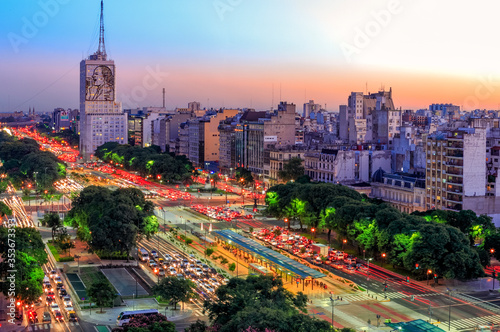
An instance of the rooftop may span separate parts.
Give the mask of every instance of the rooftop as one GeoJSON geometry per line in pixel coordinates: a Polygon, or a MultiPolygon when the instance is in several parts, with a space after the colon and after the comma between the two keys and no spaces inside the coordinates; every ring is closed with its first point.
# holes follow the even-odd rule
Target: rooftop
{"type": "Polygon", "coordinates": [[[254,241],[236,233],[230,230],[221,230],[212,232],[214,235],[224,239],[232,244],[234,244],[258,255],[276,265],[280,266],[289,271],[302,278],[310,277],[316,279],[325,277],[325,275],[319,272],[285,256],[254,241]]]}

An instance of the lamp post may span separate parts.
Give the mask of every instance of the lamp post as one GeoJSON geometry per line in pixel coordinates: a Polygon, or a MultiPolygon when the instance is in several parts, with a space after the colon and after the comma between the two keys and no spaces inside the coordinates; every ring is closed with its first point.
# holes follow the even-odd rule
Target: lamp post
{"type": "Polygon", "coordinates": [[[330,298],[329,298],[331,302],[332,308],[332,328],[335,329],[334,324],[334,313],[335,301],[337,300],[332,298],[334,297],[330,296],[330,298]]]}
{"type": "Polygon", "coordinates": [[[315,237],[315,228],[313,228],[311,229],[312,235],[313,240],[315,237]]]}
{"type": "Polygon", "coordinates": [[[347,240],[345,239],[343,239],[342,244],[342,252],[344,249],[344,245],[346,244],[347,240]]]}
{"type": "Polygon", "coordinates": [[[373,258],[369,258],[368,261],[367,265],[368,267],[367,276],[367,280],[369,280],[370,270],[370,262],[372,259],[373,258]]]}
{"type": "MultiPolygon", "coordinates": [[[[493,265],[492,280],[492,290],[494,290],[495,281],[496,277],[496,271],[493,265]]],[[[493,257],[494,253],[495,253],[495,249],[491,248],[490,251],[491,256],[493,257]]]]}
{"type": "Polygon", "coordinates": [[[386,254],[386,253],[382,253],[383,263],[385,266],[386,254]]]}
{"type": "Polygon", "coordinates": [[[432,272],[433,271],[429,269],[427,272],[427,286],[429,283],[429,276],[432,272]]]}
{"type": "Polygon", "coordinates": [[[77,255],[74,255],[74,258],[77,259],[78,267],[78,273],[80,274],[79,258],[80,260],[81,256],[77,255]]]}
{"type": "Polygon", "coordinates": [[[430,300],[425,299],[419,296],[413,295],[412,295],[410,299],[412,301],[414,301],[415,297],[420,297],[420,300],[427,301],[428,301],[428,305],[429,319],[429,323],[431,323],[432,317],[432,313],[431,304],[430,300]]]}

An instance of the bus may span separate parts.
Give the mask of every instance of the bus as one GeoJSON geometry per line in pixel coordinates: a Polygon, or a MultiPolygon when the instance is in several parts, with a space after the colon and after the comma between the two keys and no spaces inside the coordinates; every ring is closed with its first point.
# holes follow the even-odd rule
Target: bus
{"type": "Polygon", "coordinates": [[[149,254],[147,250],[143,248],[140,248],[139,251],[139,258],[143,261],[148,261],[149,259],[149,254]]]}
{"type": "Polygon", "coordinates": [[[139,315],[143,315],[148,316],[152,315],[157,314],[159,313],[157,309],[149,309],[147,310],[141,310],[127,311],[121,312],[117,318],[117,326],[121,326],[124,324],[129,322],[132,317],[139,315]]]}
{"type": "Polygon", "coordinates": [[[250,276],[251,275],[257,275],[272,276],[274,275],[272,271],[269,270],[264,267],[254,263],[250,263],[248,268],[250,276]]]}

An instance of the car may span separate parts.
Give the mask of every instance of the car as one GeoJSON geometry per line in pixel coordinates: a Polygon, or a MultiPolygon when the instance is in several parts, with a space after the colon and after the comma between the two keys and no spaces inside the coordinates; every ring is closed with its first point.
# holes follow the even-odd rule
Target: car
{"type": "Polygon", "coordinates": [[[202,272],[201,268],[197,267],[196,269],[195,267],[194,273],[199,276],[201,276],[203,274],[203,270],[202,272]]]}
{"type": "Polygon", "coordinates": [[[158,269],[158,275],[161,276],[165,276],[165,270],[161,267],[159,268],[158,269]]]}
{"type": "Polygon", "coordinates": [[[157,252],[154,250],[152,250],[151,253],[151,257],[155,258],[153,259],[158,259],[158,257],[159,257],[157,252]]]}
{"type": "Polygon", "coordinates": [[[184,275],[182,274],[178,274],[175,276],[179,279],[185,279],[184,275]]]}
{"type": "Polygon", "coordinates": [[[62,283],[62,278],[60,276],[56,276],[54,279],[55,282],[58,283],[62,283]]]}
{"type": "Polygon", "coordinates": [[[210,268],[209,272],[212,274],[217,274],[217,270],[214,268],[210,268]]]}
{"type": "Polygon", "coordinates": [[[42,320],[45,324],[45,322],[49,322],[49,324],[52,320],[50,313],[51,312],[45,311],[43,312],[43,316],[42,320]]]}
{"type": "Polygon", "coordinates": [[[212,285],[216,287],[220,286],[220,284],[216,278],[210,278],[209,281],[212,285]]]}
{"type": "Polygon", "coordinates": [[[72,302],[70,296],[65,296],[65,298],[64,296],[62,300],[63,302],[65,307],[67,307],[72,306],[72,302]]]}
{"type": "Polygon", "coordinates": [[[78,320],[77,315],[76,317],[76,312],[74,311],[69,311],[68,314],[68,320],[71,322],[77,322],[78,320]]]}
{"type": "Polygon", "coordinates": [[[55,300],[55,299],[51,297],[46,297],[46,305],[49,306],[56,301],[55,300]]]}
{"type": "Polygon", "coordinates": [[[67,306],[69,307],[65,307],[65,309],[67,312],[72,311],[74,311],[74,308],[71,306],[67,306]]]}
{"type": "Polygon", "coordinates": [[[58,276],[57,273],[57,271],[55,270],[51,270],[49,274],[50,278],[54,279],[55,278],[58,276]]]}
{"type": "Polygon", "coordinates": [[[150,267],[151,266],[154,264],[156,265],[156,261],[154,259],[150,259],[148,263],[150,267]]]}
{"type": "Polygon", "coordinates": [[[170,267],[169,269],[169,273],[172,275],[176,275],[177,273],[176,269],[174,267],[170,267]]]}
{"type": "Polygon", "coordinates": [[[199,260],[197,260],[195,264],[197,264],[195,265],[200,267],[204,264],[199,260]]]}
{"type": "Polygon", "coordinates": [[[164,255],[165,260],[169,261],[172,260],[172,256],[170,254],[166,253],[164,255]]]}
{"type": "Polygon", "coordinates": [[[205,264],[204,265],[203,263],[202,268],[204,272],[208,272],[209,270],[209,266],[205,264]]]}
{"type": "Polygon", "coordinates": [[[47,297],[53,298],[54,300],[55,296],[55,293],[52,291],[48,292],[47,293],[47,297]]]}
{"type": "Polygon", "coordinates": [[[58,292],[59,293],[59,297],[62,298],[66,296],[67,294],[68,296],[66,289],[64,288],[60,288],[58,292]]]}
{"type": "Polygon", "coordinates": [[[51,284],[44,284],[43,287],[45,292],[49,292],[54,290],[51,284]]]}
{"type": "Polygon", "coordinates": [[[33,323],[37,323],[38,321],[38,319],[36,311],[32,310],[29,310],[28,313],[28,317],[29,321],[33,323]]]}
{"type": "Polygon", "coordinates": [[[56,304],[55,302],[51,304],[50,307],[51,311],[59,311],[60,309],[57,303],[56,304]]]}
{"type": "Polygon", "coordinates": [[[54,311],[54,315],[56,320],[59,321],[64,321],[64,317],[60,311],[59,310],[55,310],[57,311],[54,311]]]}
{"type": "Polygon", "coordinates": [[[64,286],[62,282],[58,283],[56,283],[56,289],[60,290],[60,289],[64,288],[64,286]]]}

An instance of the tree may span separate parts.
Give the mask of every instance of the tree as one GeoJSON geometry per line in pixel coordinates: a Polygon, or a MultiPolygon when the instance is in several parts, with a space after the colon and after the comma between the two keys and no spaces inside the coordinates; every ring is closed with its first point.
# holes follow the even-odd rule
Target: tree
{"type": "Polygon", "coordinates": [[[305,168],[302,164],[303,160],[299,157],[295,157],[288,160],[288,161],[283,164],[283,169],[278,172],[278,175],[281,180],[285,182],[292,181],[290,180],[296,181],[299,177],[303,176],[305,172],[305,168]]]}
{"type": "Polygon", "coordinates": [[[87,290],[87,293],[90,298],[92,302],[96,303],[101,309],[101,314],[103,306],[110,306],[115,298],[116,296],[116,292],[112,285],[105,279],[100,279],[100,280],[93,282],[87,290]]]}
{"type": "Polygon", "coordinates": [[[12,211],[4,202],[0,201],[0,217],[2,217],[7,215],[11,215],[12,213],[12,211]]]}
{"type": "Polygon", "coordinates": [[[42,225],[51,228],[52,235],[52,239],[54,242],[54,237],[57,229],[61,227],[62,227],[62,221],[58,213],[50,212],[51,213],[46,213],[43,217],[41,221],[42,225]]]}
{"type": "Polygon", "coordinates": [[[236,264],[234,263],[229,264],[229,268],[228,266],[229,271],[233,272],[233,270],[234,272],[236,268],[236,264]]]}
{"type": "Polygon", "coordinates": [[[188,326],[185,330],[185,332],[207,332],[207,331],[209,328],[209,326],[207,326],[206,322],[198,319],[195,322],[188,326]]]}
{"type": "Polygon", "coordinates": [[[251,172],[247,169],[242,167],[237,167],[235,173],[235,177],[239,184],[243,187],[245,187],[251,184],[254,180],[251,172]]]}
{"type": "Polygon", "coordinates": [[[152,289],[154,294],[169,302],[173,302],[175,311],[177,303],[189,301],[190,298],[194,298],[197,296],[194,290],[196,286],[191,280],[185,279],[181,279],[174,277],[169,276],[164,278],[157,284],[152,289]]]}
{"type": "Polygon", "coordinates": [[[68,214],[67,222],[78,228],[77,235],[80,239],[88,242],[94,250],[103,250],[109,252],[129,253],[134,244],[142,237],[150,238],[154,233],[158,232],[159,226],[157,218],[153,215],[154,207],[150,201],[146,201],[142,192],[135,188],[120,189],[113,191],[103,187],[89,186],[84,189],[72,203],[72,208],[68,214]]]}
{"type": "Polygon", "coordinates": [[[213,254],[214,250],[212,248],[208,248],[205,250],[205,254],[208,258],[209,257],[213,254]]]}
{"type": "Polygon", "coordinates": [[[219,327],[218,331],[222,332],[231,331],[265,331],[266,328],[270,331],[330,331],[330,326],[327,322],[310,317],[300,312],[306,312],[307,296],[299,292],[296,296],[284,288],[282,280],[268,276],[250,276],[246,279],[232,278],[227,285],[220,286],[215,292],[219,300],[214,302],[206,300],[204,306],[208,313],[212,325],[219,327]]]}

